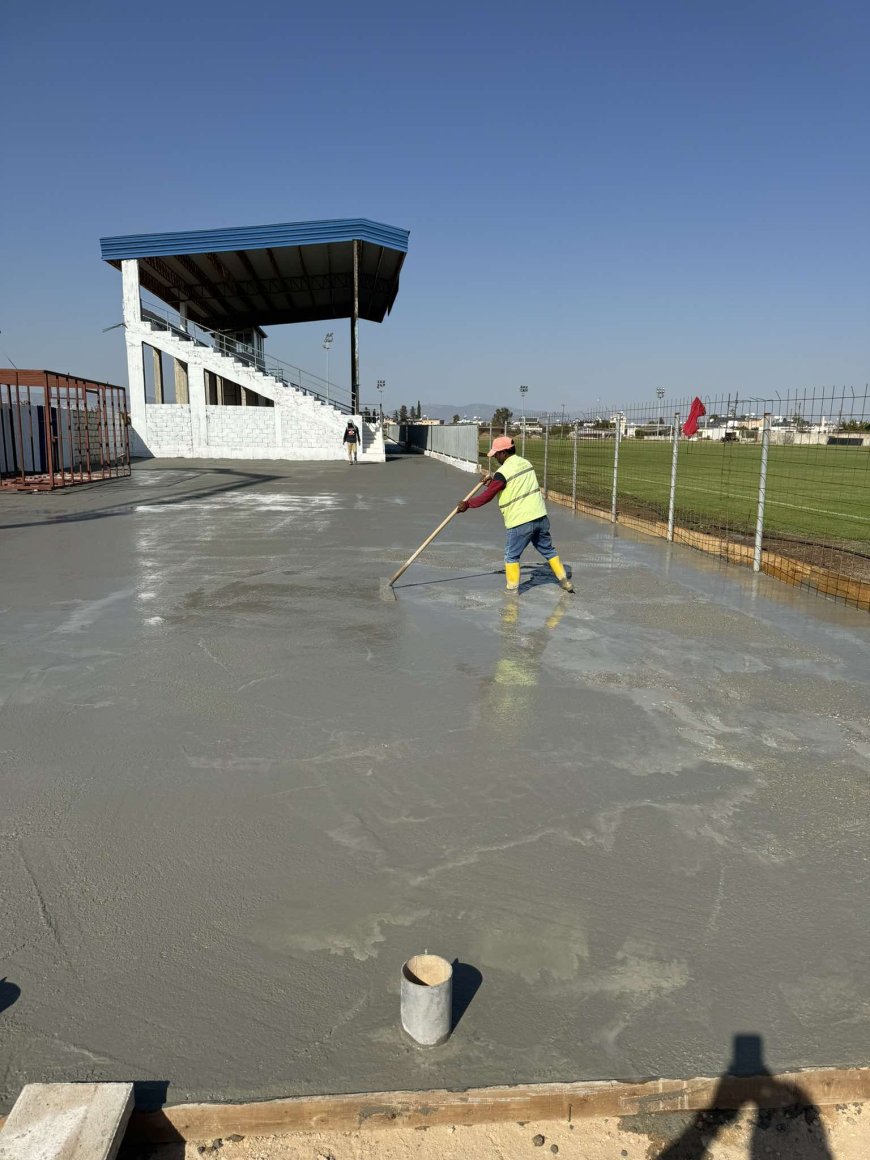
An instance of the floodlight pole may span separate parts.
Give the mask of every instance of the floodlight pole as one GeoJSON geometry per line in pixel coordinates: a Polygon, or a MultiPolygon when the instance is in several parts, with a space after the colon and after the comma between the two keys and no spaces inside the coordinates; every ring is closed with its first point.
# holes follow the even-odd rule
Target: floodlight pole
{"type": "Polygon", "coordinates": [[[520,385],[519,389],[521,396],[522,426],[521,455],[525,457],[526,433],[525,406],[525,397],[528,391],[528,385],[520,385]]]}
{"type": "Polygon", "coordinates": [[[353,414],[359,413],[360,392],[359,375],[359,242],[355,239],[352,243],[353,257],[353,297],[351,323],[351,409],[353,414]]]}
{"type": "Polygon", "coordinates": [[[330,389],[329,370],[329,358],[330,350],[334,337],[334,332],[328,332],[325,336],[322,346],[326,353],[326,402],[329,402],[330,389]]]}
{"type": "Polygon", "coordinates": [[[761,571],[762,563],[763,536],[768,456],[771,434],[771,416],[770,412],[765,412],[763,418],[762,445],[761,461],[757,507],[757,515],[753,562],[753,570],[757,573],[761,571]]]}

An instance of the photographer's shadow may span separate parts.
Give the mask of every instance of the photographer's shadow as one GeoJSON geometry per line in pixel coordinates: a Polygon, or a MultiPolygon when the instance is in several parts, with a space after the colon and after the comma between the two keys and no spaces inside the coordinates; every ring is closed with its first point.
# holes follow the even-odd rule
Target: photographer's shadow
{"type": "Polygon", "coordinates": [[[755,1104],[757,1111],[748,1152],[749,1160],[834,1160],[818,1110],[805,1091],[796,1083],[782,1081],[771,1074],[764,1061],[762,1038],[754,1034],[737,1034],[734,1038],[732,1061],[717,1085],[710,1108],[699,1112],[684,1133],[660,1153],[659,1160],[700,1160],[709,1155],[708,1148],[720,1131],[735,1122],[745,1106],[755,1104]]]}

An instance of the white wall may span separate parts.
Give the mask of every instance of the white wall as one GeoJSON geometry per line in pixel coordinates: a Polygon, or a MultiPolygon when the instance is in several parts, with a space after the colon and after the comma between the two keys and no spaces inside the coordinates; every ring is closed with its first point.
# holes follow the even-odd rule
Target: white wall
{"type": "Polygon", "coordinates": [[[146,454],[167,457],[193,457],[193,446],[190,411],[190,406],[185,404],[148,404],[144,406],[145,420],[145,433],[140,442],[144,447],[146,454]]]}
{"type": "MultiPolygon", "coordinates": [[[[279,459],[296,460],[343,460],[345,456],[342,439],[347,419],[320,408],[321,414],[299,403],[292,397],[274,407],[208,406],[204,408],[204,441],[194,441],[190,404],[149,404],[145,406],[145,430],[142,442],[148,456],[176,458],[279,459]]],[[[384,461],[385,455],[382,434],[369,425],[366,433],[361,415],[354,418],[368,448],[365,456],[372,461],[384,461]]]]}

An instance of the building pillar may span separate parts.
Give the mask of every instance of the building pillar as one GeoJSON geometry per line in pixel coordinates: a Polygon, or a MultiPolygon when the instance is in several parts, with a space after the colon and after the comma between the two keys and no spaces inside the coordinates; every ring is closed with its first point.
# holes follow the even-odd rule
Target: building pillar
{"type": "Polygon", "coordinates": [[[190,362],[187,369],[187,381],[192,444],[192,453],[194,457],[204,457],[208,455],[208,430],[206,404],[207,400],[204,368],[200,363],[190,362]]]}
{"type": "Polygon", "coordinates": [[[146,438],[146,382],[145,378],[138,262],[134,259],[128,259],[121,262],[123,316],[128,368],[128,404],[131,427],[131,454],[140,456],[148,453],[146,438]]]}
{"type": "Polygon", "coordinates": [[[164,390],[163,375],[162,352],[155,347],[151,347],[153,370],[154,388],[155,404],[162,404],[164,401],[164,390]]]}
{"type": "Polygon", "coordinates": [[[174,368],[175,402],[179,404],[187,404],[189,400],[188,371],[187,365],[180,360],[174,359],[174,368]]]}

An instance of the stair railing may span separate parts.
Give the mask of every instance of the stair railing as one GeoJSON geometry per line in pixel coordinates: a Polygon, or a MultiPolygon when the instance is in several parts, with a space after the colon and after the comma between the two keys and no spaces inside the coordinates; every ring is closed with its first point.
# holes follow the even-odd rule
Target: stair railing
{"type": "Polygon", "coordinates": [[[184,320],[177,312],[165,308],[143,303],[141,312],[143,320],[156,330],[164,330],[180,340],[213,349],[217,353],[253,370],[266,375],[287,387],[291,387],[332,406],[343,413],[351,413],[351,396],[348,390],[300,368],[257,350],[253,346],[240,342],[229,333],[211,329],[191,319],[184,320]]]}

